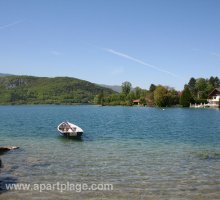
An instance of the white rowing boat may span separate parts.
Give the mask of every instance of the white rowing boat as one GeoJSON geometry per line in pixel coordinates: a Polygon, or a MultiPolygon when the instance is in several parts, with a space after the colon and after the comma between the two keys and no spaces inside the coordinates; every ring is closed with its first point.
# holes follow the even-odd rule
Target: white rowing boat
{"type": "Polygon", "coordinates": [[[67,121],[68,122],[62,122],[62,123],[58,125],[57,130],[59,131],[60,135],[70,137],[81,137],[83,133],[83,130],[78,126],[67,121]]]}

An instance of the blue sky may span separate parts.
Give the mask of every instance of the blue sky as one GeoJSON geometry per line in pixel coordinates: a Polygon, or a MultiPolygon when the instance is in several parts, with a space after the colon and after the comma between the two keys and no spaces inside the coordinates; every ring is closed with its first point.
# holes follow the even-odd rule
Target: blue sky
{"type": "Polygon", "coordinates": [[[208,77],[212,75],[220,76],[220,0],[112,0],[108,1],[100,0],[18,0],[0,0],[0,73],[6,73],[41,76],[70,76],[98,83],[114,85],[119,85],[124,81],[130,81],[133,86],[139,86],[147,89],[151,83],[168,85],[181,90],[190,77],[208,77]]]}

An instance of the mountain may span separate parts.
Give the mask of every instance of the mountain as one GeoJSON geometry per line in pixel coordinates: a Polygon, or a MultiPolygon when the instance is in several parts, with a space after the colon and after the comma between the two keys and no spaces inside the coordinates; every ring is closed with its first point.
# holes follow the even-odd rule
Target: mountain
{"type": "MultiPolygon", "coordinates": [[[[122,91],[122,86],[116,85],[112,85],[98,84],[103,87],[108,88],[118,93],[121,93],[122,91]]],[[[134,89],[132,86],[131,91],[135,91],[135,87],[134,89]]]]}
{"type": "Polygon", "coordinates": [[[3,76],[12,76],[12,74],[10,74],[0,73],[0,77],[3,76]]]}
{"type": "Polygon", "coordinates": [[[66,77],[59,77],[51,78],[45,77],[23,76],[0,76],[0,104],[20,104],[24,103],[42,104],[63,104],[84,103],[88,103],[92,102],[95,96],[103,92],[105,94],[111,94],[116,93],[112,90],[90,82],[74,78],[66,77]]]}
{"type": "Polygon", "coordinates": [[[117,85],[112,85],[98,84],[103,87],[108,88],[116,92],[121,93],[122,91],[122,87],[117,85]]]}

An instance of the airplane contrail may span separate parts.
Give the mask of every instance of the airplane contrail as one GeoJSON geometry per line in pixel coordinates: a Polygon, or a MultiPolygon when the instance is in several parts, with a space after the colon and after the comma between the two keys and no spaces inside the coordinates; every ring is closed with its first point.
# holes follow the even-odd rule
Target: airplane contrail
{"type": "Polygon", "coordinates": [[[11,23],[3,25],[0,25],[0,28],[1,30],[4,29],[14,26],[18,24],[22,23],[22,20],[17,20],[19,21],[15,21],[11,23]]]}
{"type": "Polygon", "coordinates": [[[151,68],[158,71],[168,74],[174,77],[179,78],[179,76],[169,71],[165,70],[162,69],[156,66],[145,62],[134,57],[128,55],[124,53],[119,52],[112,49],[105,48],[104,50],[115,55],[122,57],[135,62],[147,67],[151,68]]]}

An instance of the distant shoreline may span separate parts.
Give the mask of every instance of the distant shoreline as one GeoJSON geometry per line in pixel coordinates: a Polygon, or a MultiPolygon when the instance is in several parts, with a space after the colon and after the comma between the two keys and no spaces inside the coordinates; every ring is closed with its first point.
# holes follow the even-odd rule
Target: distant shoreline
{"type": "Polygon", "coordinates": [[[43,103],[36,104],[32,103],[15,103],[11,104],[0,104],[0,106],[23,106],[21,105],[28,106],[41,106],[39,105],[46,106],[73,106],[88,105],[100,107],[118,107],[116,106],[123,107],[138,107],[155,108],[184,108],[179,105],[172,106],[168,107],[149,106],[145,105],[146,106],[142,105],[124,105],[116,104],[118,105],[114,104],[112,105],[110,104],[102,105],[91,103],[74,103],[70,104],[60,103],[55,104],[43,103]]]}
{"type": "Polygon", "coordinates": [[[6,103],[4,104],[0,104],[0,106],[9,106],[24,105],[95,105],[97,104],[87,103],[74,103],[70,104],[66,103],[6,103]]]}

